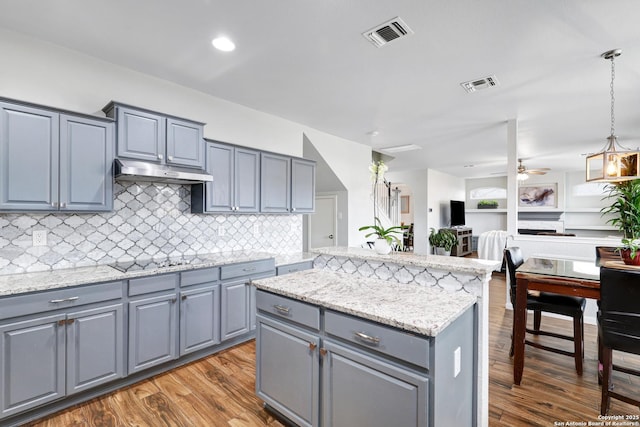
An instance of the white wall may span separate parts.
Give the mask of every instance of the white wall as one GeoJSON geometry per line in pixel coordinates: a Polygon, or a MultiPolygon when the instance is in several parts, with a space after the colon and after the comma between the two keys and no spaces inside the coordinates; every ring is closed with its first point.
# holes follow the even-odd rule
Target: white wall
{"type": "Polygon", "coordinates": [[[412,190],[411,207],[413,212],[414,232],[414,253],[419,254],[429,254],[428,238],[427,208],[427,181],[428,177],[427,170],[421,170],[397,172],[393,172],[393,164],[389,163],[390,170],[386,175],[387,179],[393,183],[402,183],[412,190]]]}
{"type": "Polygon", "coordinates": [[[50,44],[35,40],[10,31],[0,30],[0,55],[2,62],[0,69],[0,96],[86,113],[103,115],[100,109],[113,100],[207,123],[204,130],[205,137],[246,146],[302,157],[303,145],[303,133],[307,135],[334,170],[347,189],[349,197],[348,215],[349,245],[358,245],[363,238],[356,228],[371,222],[368,166],[371,159],[371,149],[367,146],[330,135],[284,119],[201,93],[167,81],[146,75],[50,44]]]}
{"type": "Polygon", "coordinates": [[[427,187],[429,215],[428,216],[428,226],[437,229],[443,227],[448,227],[450,224],[450,200],[465,200],[465,182],[464,178],[460,178],[431,169],[429,169],[428,174],[427,187]]]}

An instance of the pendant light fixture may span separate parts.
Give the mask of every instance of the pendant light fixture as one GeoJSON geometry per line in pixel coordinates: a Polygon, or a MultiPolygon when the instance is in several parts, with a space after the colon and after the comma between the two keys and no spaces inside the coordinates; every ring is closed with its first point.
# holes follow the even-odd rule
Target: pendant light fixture
{"type": "Polygon", "coordinates": [[[600,152],[588,155],[586,161],[586,182],[617,182],[636,179],[640,178],[639,161],[640,152],[627,149],[618,144],[614,126],[615,125],[614,106],[615,99],[614,94],[614,90],[615,68],[614,59],[622,54],[622,49],[616,49],[605,52],[601,55],[604,59],[611,60],[611,82],[610,86],[611,104],[611,132],[606,145],[600,152]]]}

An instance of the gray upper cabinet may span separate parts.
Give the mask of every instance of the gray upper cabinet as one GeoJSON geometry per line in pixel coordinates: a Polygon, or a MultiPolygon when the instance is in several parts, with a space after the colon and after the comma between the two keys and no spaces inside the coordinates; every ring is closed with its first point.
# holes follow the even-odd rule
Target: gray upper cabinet
{"type": "Polygon", "coordinates": [[[165,135],[165,117],[160,115],[118,106],[116,119],[117,121],[117,156],[155,162],[162,163],[164,159],[165,135]]]}
{"type": "Polygon", "coordinates": [[[203,125],[183,120],[172,118],[167,118],[166,125],[166,163],[175,165],[196,167],[201,169],[204,168],[205,161],[203,131],[203,125]]]}
{"type": "Polygon", "coordinates": [[[113,173],[114,143],[113,124],[88,118],[62,115],[60,119],[60,168],[59,173],[60,181],[59,210],[90,211],[111,211],[113,204],[113,173]]]}
{"type": "Polygon", "coordinates": [[[272,213],[311,213],[315,211],[315,162],[302,159],[267,153],[261,153],[261,212],[272,213]]]}
{"type": "Polygon", "coordinates": [[[171,117],[155,112],[112,102],[102,109],[108,116],[117,120],[117,156],[120,157],[151,162],[204,169],[205,161],[205,145],[203,137],[203,124],[183,119],[171,117]]]}
{"type": "Polygon", "coordinates": [[[112,166],[114,154],[114,140],[113,123],[102,119],[58,113],[52,110],[17,104],[0,102],[0,210],[13,211],[108,211],[112,209],[113,197],[113,181],[112,166]]]}
{"type": "Polygon", "coordinates": [[[208,141],[206,145],[206,171],[213,176],[213,182],[209,183],[192,185],[192,212],[197,213],[212,212],[221,213],[228,213],[233,212],[244,213],[259,212],[259,178],[260,156],[258,151],[208,141]]]}
{"type": "Polygon", "coordinates": [[[0,107],[0,209],[5,210],[35,211],[56,209],[55,204],[59,201],[58,186],[59,160],[59,114],[48,110],[1,102],[0,107]]]}
{"type": "Polygon", "coordinates": [[[315,210],[315,186],[316,166],[316,162],[296,158],[292,158],[291,163],[291,211],[295,213],[313,213],[315,210]]]}
{"type": "Polygon", "coordinates": [[[270,213],[285,213],[290,212],[291,194],[290,195],[291,183],[291,157],[268,153],[261,153],[261,212],[270,213]]]}

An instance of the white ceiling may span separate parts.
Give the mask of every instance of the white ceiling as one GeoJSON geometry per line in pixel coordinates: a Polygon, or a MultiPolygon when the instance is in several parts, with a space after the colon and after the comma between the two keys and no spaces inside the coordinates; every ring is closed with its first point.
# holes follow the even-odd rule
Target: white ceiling
{"type": "Polygon", "coordinates": [[[16,0],[0,2],[0,26],[63,46],[312,127],[375,148],[417,143],[423,150],[397,154],[391,166],[395,170],[433,168],[462,177],[481,176],[506,171],[506,120],[519,119],[519,153],[528,168],[551,167],[554,171],[583,169],[583,153],[601,150],[609,133],[610,107],[610,63],[599,57],[603,51],[621,47],[624,53],[616,62],[616,131],[622,143],[632,148],[640,144],[640,0],[315,0],[161,0],[16,0]],[[399,15],[415,33],[379,49],[363,38],[361,33],[399,15]],[[459,83],[496,74],[499,86],[467,95],[459,83]],[[222,33],[234,39],[238,49],[231,53],[217,52],[209,41],[222,33]]]}

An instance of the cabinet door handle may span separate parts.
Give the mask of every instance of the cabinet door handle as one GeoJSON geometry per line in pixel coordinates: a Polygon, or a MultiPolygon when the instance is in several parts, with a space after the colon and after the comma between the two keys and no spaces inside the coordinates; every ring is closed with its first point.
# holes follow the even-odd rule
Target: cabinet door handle
{"type": "Polygon", "coordinates": [[[159,160],[162,160],[164,156],[162,154],[158,154],[158,156],[157,156],[159,160]]]}
{"type": "Polygon", "coordinates": [[[66,202],[62,202],[60,207],[62,208],[66,208],[67,207],[67,203],[66,202]]]}
{"type": "Polygon", "coordinates": [[[291,208],[291,211],[294,212],[296,211],[296,208],[291,208]]]}
{"type": "Polygon", "coordinates": [[[289,314],[290,310],[290,308],[288,307],[276,304],[276,305],[272,306],[279,312],[285,314],[289,314]]]}
{"type": "Polygon", "coordinates": [[[64,319],[63,320],[59,320],[57,323],[58,326],[64,326],[66,322],[64,319]]]}
{"type": "Polygon", "coordinates": [[[55,208],[59,207],[58,206],[58,202],[51,202],[51,206],[55,208]]]}
{"type": "Polygon", "coordinates": [[[75,321],[75,319],[71,318],[72,319],[68,319],[66,322],[67,325],[73,324],[75,321]]]}
{"type": "Polygon", "coordinates": [[[327,354],[327,350],[324,348],[320,348],[319,353],[321,354],[319,355],[323,357],[327,354]]]}
{"type": "Polygon", "coordinates": [[[171,161],[173,161],[174,157],[172,156],[168,156],[168,160],[171,161]]]}
{"type": "Polygon", "coordinates": [[[183,301],[187,299],[187,295],[182,295],[181,298],[183,301]]]}
{"type": "Polygon", "coordinates": [[[78,296],[73,296],[75,297],[71,297],[62,299],[58,299],[50,300],[50,303],[57,304],[57,303],[70,302],[80,299],[79,298],[78,296]]]}
{"type": "Polygon", "coordinates": [[[177,298],[175,297],[170,300],[171,303],[175,303],[177,302],[177,298]]]}
{"type": "Polygon", "coordinates": [[[374,345],[378,345],[380,342],[380,338],[376,337],[373,337],[361,332],[354,332],[355,336],[366,343],[374,345]]]}
{"type": "Polygon", "coordinates": [[[316,349],[317,345],[316,343],[309,343],[309,348],[312,352],[313,351],[316,349]]]}

